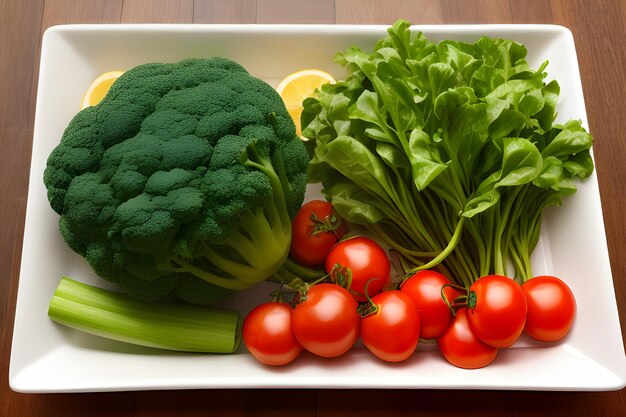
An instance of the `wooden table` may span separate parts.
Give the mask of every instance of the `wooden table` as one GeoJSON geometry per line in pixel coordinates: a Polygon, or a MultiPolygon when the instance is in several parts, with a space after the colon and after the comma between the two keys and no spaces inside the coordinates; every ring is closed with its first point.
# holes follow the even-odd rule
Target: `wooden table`
{"type": "Polygon", "coordinates": [[[572,30],[577,46],[590,128],[595,138],[594,150],[601,193],[608,243],[623,332],[626,321],[626,173],[626,115],[623,110],[626,99],[626,4],[621,0],[529,0],[516,2],[512,0],[194,0],[1,0],[0,5],[0,89],[0,229],[3,233],[0,246],[0,416],[200,416],[279,416],[380,416],[385,415],[464,416],[626,416],[626,392],[582,393],[459,391],[393,391],[271,390],[183,391],[40,395],[13,393],[8,384],[9,359],[21,253],[31,150],[40,47],[43,32],[52,25],[71,23],[311,23],[390,24],[401,16],[415,24],[469,23],[552,23],[567,26],[572,30]]]}

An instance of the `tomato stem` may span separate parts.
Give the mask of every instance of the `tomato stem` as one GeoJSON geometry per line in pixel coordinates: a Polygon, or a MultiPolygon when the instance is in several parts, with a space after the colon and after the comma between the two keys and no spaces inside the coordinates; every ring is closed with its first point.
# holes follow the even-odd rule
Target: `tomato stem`
{"type": "Polygon", "coordinates": [[[368,316],[377,312],[378,311],[378,307],[373,301],[369,295],[367,289],[369,284],[373,281],[378,280],[378,278],[370,278],[365,284],[364,289],[364,293],[367,300],[367,303],[362,304],[357,308],[357,312],[361,318],[368,316]]]}
{"type": "Polygon", "coordinates": [[[333,266],[329,275],[332,281],[348,290],[350,289],[352,281],[352,270],[348,267],[344,267],[338,263],[333,266]]]}
{"type": "Polygon", "coordinates": [[[469,295],[460,295],[450,302],[447,297],[444,290],[448,287],[463,291],[467,291],[466,288],[456,284],[450,283],[445,283],[441,288],[441,296],[444,302],[450,310],[453,316],[456,316],[456,307],[463,307],[467,305],[467,302],[457,302],[457,300],[467,300],[469,295]]]}
{"type": "Polygon", "coordinates": [[[331,214],[322,218],[324,219],[319,218],[315,212],[312,212],[309,218],[313,225],[313,229],[310,236],[316,236],[321,233],[330,232],[334,234],[339,240],[341,237],[337,231],[341,227],[343,222],[341,217],[337,214],[335,210],[333,209],[331,214]]]}
{"type": "Polygon", "coordinates": [[[475,291],[470,291],[468,295],[467,304],[468,308],[473,309],[476,307],[477,300],[477,296],[475,291]]]}

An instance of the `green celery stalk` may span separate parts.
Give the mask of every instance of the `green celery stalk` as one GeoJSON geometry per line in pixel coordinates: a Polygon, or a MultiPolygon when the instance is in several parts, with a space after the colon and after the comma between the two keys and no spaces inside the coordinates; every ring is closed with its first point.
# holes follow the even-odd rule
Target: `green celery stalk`
{"type": "Polygon", "coordinates": [[[237,349],[241,338],[241,321],[238,312],[223,309],[211,308],[174,302],[164,303],[148,303],[135,300],[123,294],[84,284],[64,276],[60,282],[49,305],[48,315],[52,320],[66,326],[95,335],[133,344],[169,350],[210,353],[232,353],[237,349]]]}

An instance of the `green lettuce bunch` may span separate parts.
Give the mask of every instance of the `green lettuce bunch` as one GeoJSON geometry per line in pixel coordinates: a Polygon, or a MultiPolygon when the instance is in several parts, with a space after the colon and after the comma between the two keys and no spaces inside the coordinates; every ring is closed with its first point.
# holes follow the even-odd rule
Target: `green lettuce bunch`
{"type": "Polygon", "coordinates": [[[435,266],[459,284],[468,285],[479,277],[493,273],[508,275],[507,262],[512,261],[516,278],[527,279],[532,275],[530,255],[539,238],[542,212],[546,206],[561,204],[562,198],[576,192],[576,180],[588,177],[594,168],[590,152],[592,138],[577,119],[555,125],[556,111],[560,88],[556,81],[546,82],[547,61],[535,70],[526,61],[527,49],[515,41],[484,37],[473,43],[451,41],[432,42],[421,33],[411,32],[409,22],[400,19],[388,31],[388,36],[378,41],[370,53],[354,47],[336,55],[335,61],[346,69],[348,75],[344,80],[321,87],[314,97],[305,100],[302,118],[303,134],[311,140],[313,158],[309,166],[309,182],[322,182],[324,193],[342,217],[367,229],[397,252],[407,273],[435,266]]]}

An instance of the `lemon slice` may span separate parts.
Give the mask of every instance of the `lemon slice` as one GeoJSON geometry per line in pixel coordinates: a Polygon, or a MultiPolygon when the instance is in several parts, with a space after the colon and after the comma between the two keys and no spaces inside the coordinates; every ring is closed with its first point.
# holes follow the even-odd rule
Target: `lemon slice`
{"type": "Polygon", "coordinates": [[[305,69],[290,74],[281,81],[276,89],[286,105],[287,110],[291,116],[296,126],[296,134],[303,139],[301,132],[300,117],[303,110],[302,102],[306,98],[312,96],[315,90],[324,84],[329,83],[335,83],[335,79],[327,72],[317,69],[305,69]]]}
{"type": "Polygon", "coordinates": [[[125,72],[122,71],[110,71],[101,75],[93,81],[84,96],[81,106],[81,110],[87,107],[93,106],[99,103],[105,96],[114,82],[125,72]]]}

